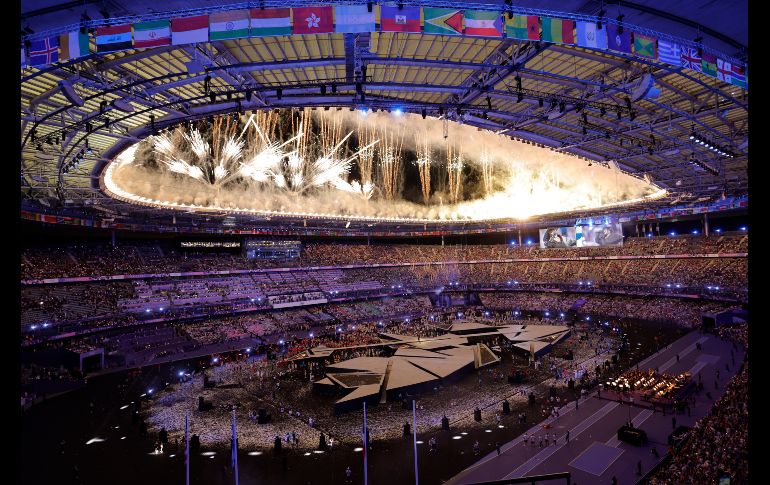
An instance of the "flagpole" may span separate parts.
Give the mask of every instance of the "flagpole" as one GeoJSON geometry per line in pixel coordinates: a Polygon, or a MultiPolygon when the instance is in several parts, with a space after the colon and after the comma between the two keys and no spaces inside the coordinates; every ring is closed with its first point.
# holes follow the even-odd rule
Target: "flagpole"
{"type": "Polygon", "coordinates": [[[416,403],[414,399],[412,400],[413,406],[413,437],[414,455],[415,477],[415,485],[419,485],[418,470],[418,461],[417,446],[416,423],[416,403]]]}
{"type": "Polygon", "coordinates": [[[368,456],[368,442],[367,438],[366,415],[366,404],[364,401],[363,406],[363,443],[364,465],[364,485],[368,485],[368,468],[367,464],[368,456]]]}
{"type": "Polygon", "coordinates": [[[237,442],[236,427],[235,406],[233,406],[232,411],[232,449],[231,453],[232,455],[232,464],[234,471],[235,485],[239,484],[238,468],[237,453],[237,442]]]}
{"type": "Polygon", "coordinates": [[[190,476],[189,463],[190,459],[189,446],[189,412],[186,412],[185,417],[185,456],[186,478],[186,485],[189,485],[190,481],[190,476]]]}

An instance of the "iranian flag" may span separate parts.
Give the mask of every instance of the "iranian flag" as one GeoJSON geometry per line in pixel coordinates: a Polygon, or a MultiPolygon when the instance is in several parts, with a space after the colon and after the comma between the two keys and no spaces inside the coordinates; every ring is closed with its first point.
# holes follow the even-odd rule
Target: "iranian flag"
{"type": "Polygon", "coordinates": [[[203,42],[208,42],[209,38],[209,20],[208,15],[197,16],[171,19],[171,29],[172,45],[178,45],[203,42]]]}
{"type": "Polygon", "coordinates": [[[465,12],[465,35],[475,36],[498,37],[502,37],[502,18],[500,12],[478,11],[469,10],[465,12]]]}
{"type": "Polygon", "coordinates": [[[212,13],[209,17],[210,35],[210,41],[248,37],[249,33],[249,10],[235,10],[229,11],[212,13]]]}
{"type": "Polygon", "coordinates": [[[137,48],[145,48],[171,45],[171,33],[169,20],[156,20],[152,21],[141,22],[134,24],[134,46],[137,48]]]}

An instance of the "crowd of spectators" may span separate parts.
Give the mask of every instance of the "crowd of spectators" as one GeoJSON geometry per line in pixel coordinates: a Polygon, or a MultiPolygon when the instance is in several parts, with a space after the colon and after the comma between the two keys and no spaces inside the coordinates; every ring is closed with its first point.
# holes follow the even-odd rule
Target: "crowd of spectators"
{"type": "Polygon", "coordinates": [[[718,483],[721,477],[729,477],[732,483],[748,483],[748,405],[746,397],[746,391],[748,384],[748,363],[745,360],[739,373],[730,381],[722,398],[713,405],[709,415],[697,422],[694,426],[687,441],[680,450],[674,450],[670,462],[655,473],[648,483],[652,485],[677,485],[683,483],[718,483]]]}
{"type": "Polygon", "coordinates": [[[686,236],[651,238],[628,238],[622,247],[594,247],[563,249],[541,249],[536,245],[423,245],[306,243],[300,258],[288,260],[247,259],[238,254],[198,254],[183,252],[158,242],[138,243],[134,242],[117,245],[101,244],[81,246],[28,248],[22,253],[21,270],[22,280],[35,279],[130,274],[163,274],[177,272],[257,269],[261,268],[403,263],[419,263],[509,259],[513,258],[536,259],[559,257],[591,257],[737,253],[746,253],[748,249],[748,236],[744,234],[706,237],[686,236]]]}

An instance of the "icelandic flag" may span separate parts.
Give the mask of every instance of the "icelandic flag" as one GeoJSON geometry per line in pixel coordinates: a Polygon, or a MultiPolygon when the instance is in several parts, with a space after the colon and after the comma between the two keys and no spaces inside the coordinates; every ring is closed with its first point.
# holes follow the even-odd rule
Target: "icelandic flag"
{"type": "Polygon", "coordinates": [[[29,66],[35,67],[47,65],[51,64],[59,60],[59,37],[49,37],[43,39],[31,41],[28,51],[29,61],[29,66]]]}

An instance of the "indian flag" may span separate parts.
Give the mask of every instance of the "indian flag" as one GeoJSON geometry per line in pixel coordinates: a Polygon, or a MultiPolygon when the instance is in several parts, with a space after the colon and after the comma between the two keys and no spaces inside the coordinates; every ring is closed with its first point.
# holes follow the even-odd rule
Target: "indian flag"
{"type": "Polygon", "coordinates": [[[500,12],[481,11],[465,10],[465,35],[493,37],[502,37],[502,21],[500,12]]]}
{"type": "Polygon", "coordinates": [[[89,37],[87,33],[82,33],[78,30],[74,31],[60,35],[60,55],[59,57],[60,61],[78,58],[89,54],[89,37]]]}
{"type": "Polygon", "coordinates": [[[218,12],[210,14],[209,18],[210,32],[210,41],[247,37],[249,34],[249,10],[233,10],[235,11],[218,12]]]}
{"type": "Polygon", "coordinates": [[[169,20],[156,20],[152,21],[141,22],[134,24],[134,46],[137,48],[145,48],[171,45],[171,33],[169,20]]]}
{"type": "Polygon", "coordinates": [[[291,35],[291,12],[290,8],[264,9],[255,8],[250,10],[251,28],[251,36],[266,36],[291,35]]]}

